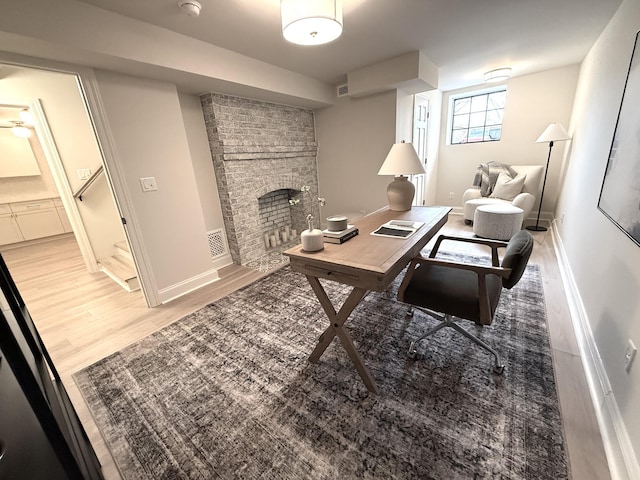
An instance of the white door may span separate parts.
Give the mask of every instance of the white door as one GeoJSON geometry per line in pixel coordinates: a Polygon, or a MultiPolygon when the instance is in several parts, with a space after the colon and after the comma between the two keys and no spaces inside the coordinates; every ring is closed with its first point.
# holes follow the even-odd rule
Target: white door
{"type": "MultiPolygon", "coordinates": [[[[429,114],[429,100],[418,95],[414,95],[413,140],[413,145],[421,161],[426,165],[427,153],[427,129],[429,114]]],[[[416,188],[413,205],[419,206],[424,205],[425,183],[425,174],[421,175],[412,175],[410,179],[416,188]]]]}

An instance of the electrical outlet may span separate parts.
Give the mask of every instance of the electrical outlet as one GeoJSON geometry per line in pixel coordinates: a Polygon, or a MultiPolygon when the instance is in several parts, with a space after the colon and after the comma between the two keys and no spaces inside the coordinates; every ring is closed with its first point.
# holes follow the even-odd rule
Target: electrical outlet
{"type": "Polygon", "coordinates": [[[453,199],[455,198],[455,194],[454,192],[450,192],[449,195],[449,199],[453,199]]]}
{"type": "Polygon", "coordinates": [[[624,356],[624,360],[625,368],[626,372],[629,373],[636,353],[637,349],[632,340],[629,338],[627,345],[624,356]]]}

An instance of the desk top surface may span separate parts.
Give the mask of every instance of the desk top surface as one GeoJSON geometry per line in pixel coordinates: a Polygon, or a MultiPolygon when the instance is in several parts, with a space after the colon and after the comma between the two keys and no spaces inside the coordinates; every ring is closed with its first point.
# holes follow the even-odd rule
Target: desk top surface
{"type": "Polygon", "coordinates": [[[283,254],[290,257],[292,270],[307,273],[323,269],[330,269],[347,274],[376,275],[380,282],[379,289],[389,283],[397,274],[398,268],[402,268],[416,255],[447,221],[451,207],[416,207],[404,212],[391,211],[386,207],[352,222],[359,230],[359,235],[342,244],[324,243],[324,249],[316,252],[305,252],[300,244],[287,250],[283,254]],[[392,220],[408,220],[425,223],[408,238],[391,238],[371,235],[379,226],[392,220]]]}

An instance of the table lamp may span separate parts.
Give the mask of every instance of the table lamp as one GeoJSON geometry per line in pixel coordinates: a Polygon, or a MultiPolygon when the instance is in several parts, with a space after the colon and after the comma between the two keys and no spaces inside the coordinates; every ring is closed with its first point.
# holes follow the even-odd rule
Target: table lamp
{"type": "Polygon", "coordinates": [[[387,186],[387,193],[389,210],[396,211],[407,211],[411,209],[412,204],[415,192],[415,188],[406,175],[426,173],[424,167],[417,154],[412,144],[403,142],[393,145],[379,171],[377,175],[394,175],[395,179],[387,186]]]}

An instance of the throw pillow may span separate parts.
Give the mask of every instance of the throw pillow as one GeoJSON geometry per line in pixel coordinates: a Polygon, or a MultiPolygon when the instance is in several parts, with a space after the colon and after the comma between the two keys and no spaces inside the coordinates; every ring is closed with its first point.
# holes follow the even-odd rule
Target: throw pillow
{"type": "Polygon", "coordinates": [[[511,201],[522,191],[526,175],[519,175],[515,178],[510,177],[504,173],[500,173],[495,186],[490,196],[492,198],[496,198],[511,201]]]}

